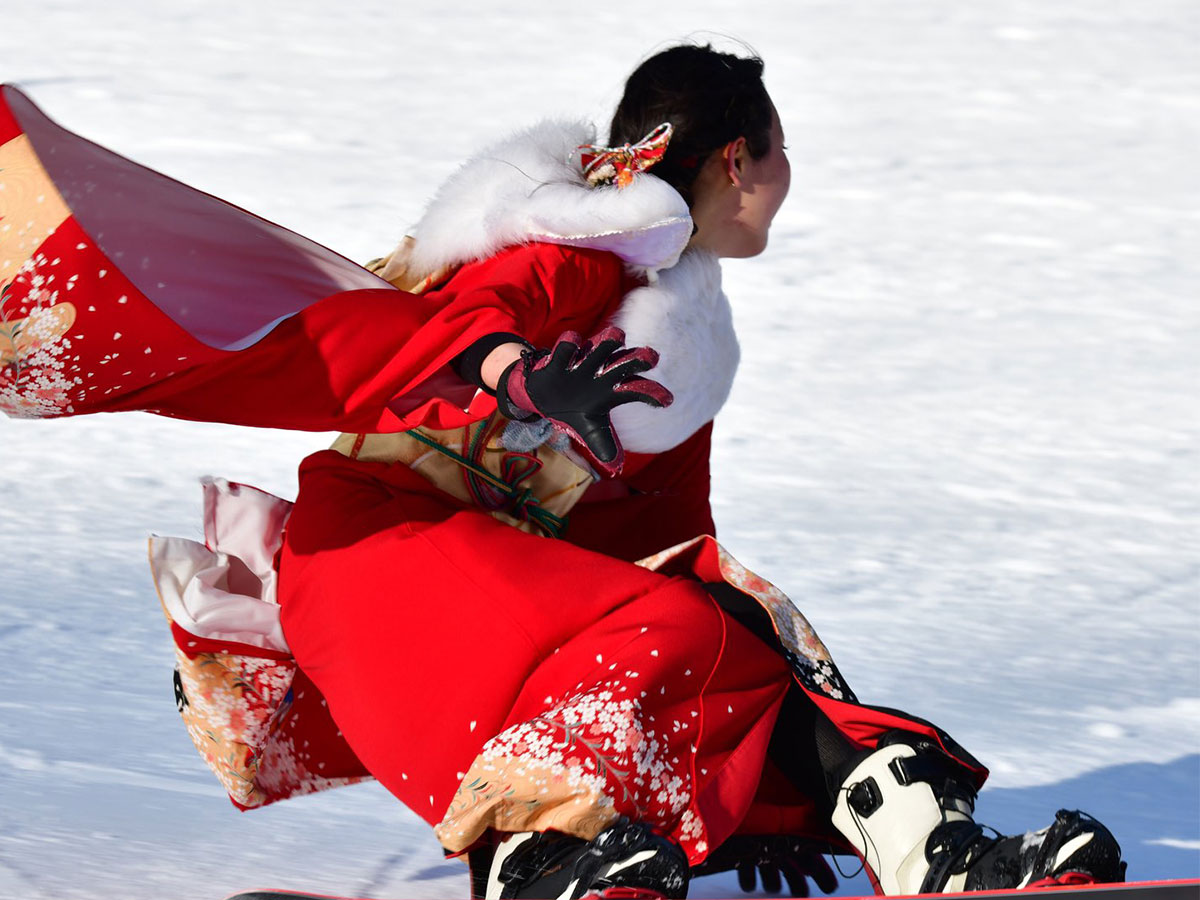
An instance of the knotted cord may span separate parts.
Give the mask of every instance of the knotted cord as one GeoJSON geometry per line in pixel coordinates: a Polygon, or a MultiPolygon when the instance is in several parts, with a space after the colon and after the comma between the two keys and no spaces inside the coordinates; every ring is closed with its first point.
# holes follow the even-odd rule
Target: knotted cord
{"type": "MultiPolygon", "coordinates": [[[[445,456],[464,468],[469,492],[478,504],[486,509],[502,508],[521,521],[531,521],[551,537],[558,538],[568,523],[568,519],[554,514],[542,507],[540,501],[529,488],[520,486],[520,482],[535,474],[541,468],[542,462],[531,454],[506,453],[501,463],[504,478],[493,474],[472,458],[456,453],[416,428],[405,433],[445,456]],[[488,498],[487,487],[499,493],[499,498],[488,498]]],[[[474,456],[478,448],[486,444],[481,438],[489,429],[478,429],[467,451],[474,456]]]]}

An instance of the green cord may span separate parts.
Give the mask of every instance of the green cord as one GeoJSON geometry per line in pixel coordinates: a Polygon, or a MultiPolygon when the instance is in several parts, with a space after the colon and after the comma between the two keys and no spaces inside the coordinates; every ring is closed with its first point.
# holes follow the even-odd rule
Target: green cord
{"type": "Polygon", "coordinates": [[[539,499],[533,495],[531,490],[503,480],[473,462],[468,458],[456,453],[417,429],[412,429],[405,433],[427,446],[441,453],[498,489],[504,492],[511,502],[513,511],[535,522],[552,537],[557,538],[568,523],[568,518],[557,516],[541,507],[539,499]]]}

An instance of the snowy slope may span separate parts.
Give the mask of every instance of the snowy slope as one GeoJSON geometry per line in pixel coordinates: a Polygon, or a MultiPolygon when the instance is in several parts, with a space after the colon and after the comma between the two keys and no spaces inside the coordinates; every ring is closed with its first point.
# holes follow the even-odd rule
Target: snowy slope
{"type": "MultiPolygon", "coordinates": [[[[726,267],[745,358],[732,401],[718,421],[713,498],[722,539],[741,559],[783,587],[809,615],[861,697],[937,720],[995,770],[979,819],[1007,830],[1046,824],[1057,805],[1082,805],[1113,823],[1137,877],[1200,875],[1200,343],[1199,8],[1182,0],[955,3],[951,0],[654,4],[642,9],[574,4],[295,2],[6,0],[0,39],[0,80],[20,82],[64,126],[363,260],[388,250],[455,162],[498,133],[550,113],[606,114],[641,55],[702,28],[742,37],[762,53],[788,138],[795,182],[763,258],[726,267]]],[[[261,883],[385,896],[464,897],[462,865],[444,861],[426,827],[376,786],[360,786],[243,815],[232,810],[192,749],[172,707],[170,646],[143,562],[146,532],[199,535],[197,476],[213,472],[291,495],[296,462],[328,437],[198,425],[130,415],[56,422],[0,421],[0,654],[0,897],[202,900],[261,883]]],[[[730,880],[698,881],[693,895],[730,895],[730,880]]]]}

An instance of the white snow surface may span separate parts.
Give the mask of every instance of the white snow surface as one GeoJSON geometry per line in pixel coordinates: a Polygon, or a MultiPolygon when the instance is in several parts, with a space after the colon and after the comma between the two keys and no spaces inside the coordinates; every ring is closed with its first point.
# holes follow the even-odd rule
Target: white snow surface
{"type": "MultiPolygon", "coordinates": [[[[682,37],[732,34],[759,50],[786,130],[795,181],[764,256],[725,267],[744,354],[738,381],[717,426],[713,493],[720,538],[742,560],[784,588],[810,617],[862,699],[934,719],[994,769],[977,818],[1011,833],[1048,824],[1058,804],[1090,810],[1113,825],[1136,878],[1200,876],[1200,340],[1200,8],[1191,0],[978,0],[796,0],[630,4],[415,2],[6,0],[0,39],[0,80],[18,82],[64,126],[363,261],[390,250],[439,183],[470,151],[544,115],[607,115],[629,70],[644,55],[682,37]]],[[[466,897],[465,868],[442,857],[428,828],[375,784],[355,787],[237,814],[195,753],[172,707],[170,642],[144,563],[147,532],[200,536],[198,476],[214,473],[292,496],[297,461],[329,438],[119,415],[50,422],[0,420],[0,898],[201,900],[264,884],[375,897],[466,897]]],[[[696,881],[693,896],[736,896],[732,878],[696,881]]],[[[862,876],[844,881],[842,893],[867,890],[862,876]]]]}

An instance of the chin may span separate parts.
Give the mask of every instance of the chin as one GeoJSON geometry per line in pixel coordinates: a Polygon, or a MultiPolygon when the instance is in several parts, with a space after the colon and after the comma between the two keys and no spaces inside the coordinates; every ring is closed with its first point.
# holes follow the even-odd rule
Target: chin
{"type": "Polygon", "coordinates": [[[758,235],[744,234],[740,240],[726,252],[719,255],[728,258],[750,258],[758,256],[764,252],[768,244],[767,234],[758,235]]]}

